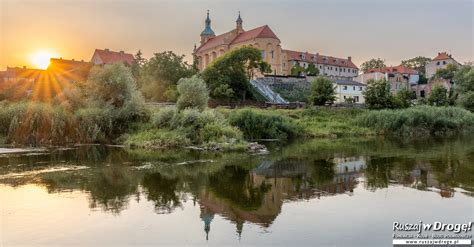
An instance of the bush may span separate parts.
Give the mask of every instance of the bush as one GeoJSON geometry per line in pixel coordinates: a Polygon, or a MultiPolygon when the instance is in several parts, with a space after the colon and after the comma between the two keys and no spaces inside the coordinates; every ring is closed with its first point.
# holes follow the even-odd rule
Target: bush
{"type": "Polygon", "coordinates": [[[453,135],[471,131],[474,129],[474,114],[461,108],[451,107],[442,107],[419,106],[401,110],[390,110],[370,111],[360,116],[356,119],[356,123],[361,126],[375,129],[378,133],[387,134],[391,134],[407,136],[424,136],[453,135]]]}
{"type": "Polygon", "coordinates": [[[335,89],[332,81],[329,79],[325,77],[319,76],[312,82],[310,98],[310,103],[314,104],[315,105],[325,105],[326,103],[331,104],[333,103],[336,97],[335,96],[335,89]]]}
{"type": "Polygon", "coordinates": [[[207,106],[209,98],[209,92],[203,80],[195,76],[194,77],[179,79],[177,89],[179,96],[177,102],[177,106],[178,110],[182,110],[186,108],[195,108],[201,111],[203,111],[207,106]]]}
{"type": "Polygon", "coordinates": [[[154,114],[152,118],[152,122],[156,127],[161,128],[167,128],[171,127],[172,120],[175,118],[176,110],[175,108],[171,107],[164,107],[154,114]]]}
{"type": "Polygon", "coordinates": [[[474,112],[474,91],[469,91],[467,92],[462,94],[459,99],[458,102],[460,105],[466,109],[472,111],[470,112],[474,112]]]}
{"type": "Polygon", "coordinates": [[[374,80],[372,79],[367,82],[367,88],[363,93],[367,107],[370,109],[381,109],[394,108],[394,99],[390,91],[390,86],[388,82],[384,79],[378,80],[374,80]]]}
{"type": "Polygon", "coordinates": [[[448,104],[448,90],[442,86],[438,85],[435,85],[428,96],[427,100],[430,105],[437,106],[447,106],[448,104]]]}
{"type": "Polygon", "coordinates": [[[232,125],[239,128],[247,139],[291,139],[302,134],[303,131],[301,127],[295,123],[290,118],[270,113],[257,112],[257,110],[247,109],[236,111],[231,113],[229,120],[232,125]]]}

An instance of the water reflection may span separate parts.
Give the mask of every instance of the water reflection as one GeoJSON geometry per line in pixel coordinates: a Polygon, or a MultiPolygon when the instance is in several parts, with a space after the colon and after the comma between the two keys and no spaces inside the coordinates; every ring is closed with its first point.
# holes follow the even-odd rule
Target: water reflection
{"type": "Polygon", "coordinates": [[[259,156],[244,154],[227,154],[213,153],[130,150],[97,146],[87,146],[70,149],[59,149],[44,153],[0,156],[0,183],[15,187],[27,184],[35,184],[43,187],[50,193],[61,193],[67,191],[77,191],[88,193],[89,208],[117,215],[127,209],[131,200],[146,200],[153,203],[155,214],[170,214],[190,199],[199,207],[204,233],[208,239],[216,214],[234,224],[236,233],[240,238],[245,222],[256,224],[266,228],[272,225],[282,210],[284,204],[291,201],[321,199],[331,196],[358,196],[353,190],[360,186],[368,191],[374,191],[396,185],[439,194],[442,198],[453,198],[458,192],[473,197],[474,189],[474,142],[470,139],[457,140],[403,143],[380,140],[326,140],[292,144],[283,148],[275,147],[269,155],[259,156]]]}

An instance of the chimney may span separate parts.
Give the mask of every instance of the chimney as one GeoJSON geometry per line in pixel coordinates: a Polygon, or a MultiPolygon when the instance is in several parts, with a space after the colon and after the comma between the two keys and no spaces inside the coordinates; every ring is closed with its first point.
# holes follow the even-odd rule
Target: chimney
{"type": "Polygon", "coordinates": [[[124,51],[120,51],[120,54],[123,55],[124,55],[124,51]]]}
{"type": "Polygon", "coordinates": [[[351,61],[351,56],[348,56],[347,60],[348,58],[348,61],[351,61]]]}
{"type": "Polygon", "coordinates": [[[109,49],[107,48],[103,49],[107,52],[109,52],[109,49]]]}
{"type": "Polygon", "coordinates": [[[81,58],[81,62],[84,62],[83,58],[82,60],[81,58]]]}
{"type": "Polygon", "coordinates": [[[26,69],[26,66],[23,66],[23,69],[26,69]]]}
{"type": "Polygon", "coordinates": [[[75,59],[72,59],[72,61],[75,61],[75,59]]]}

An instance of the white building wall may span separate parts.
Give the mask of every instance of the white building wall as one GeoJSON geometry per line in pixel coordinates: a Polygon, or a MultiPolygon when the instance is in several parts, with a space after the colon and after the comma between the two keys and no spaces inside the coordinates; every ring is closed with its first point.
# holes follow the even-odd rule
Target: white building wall
{"type": "Polygon", "coordinates": [[[355,99],[357,104],[364,104],[365,102],[364,96],[363,95],[363,91],[364,93],[366,87],[364,86],[343,85],[338,84],[334,83],[336,90],[336,102],[338,103],[342,103],[346,102],[345,99],[351,97],[355,99]]]}
{"type": "Polygon", "coordinates": [[[458,65],[458,63],[453,59],[448,59],[444,60],[434,60],[428,63],[425,67],[426,76],[428,79],[435,75],[437,69],[446,68],[448,64],[454,64],[458,65]]]}

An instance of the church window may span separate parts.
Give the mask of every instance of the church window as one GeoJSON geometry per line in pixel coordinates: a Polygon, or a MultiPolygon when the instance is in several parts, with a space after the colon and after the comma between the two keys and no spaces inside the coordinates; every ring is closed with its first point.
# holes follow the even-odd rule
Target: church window
{"type": "Polygon", "coordinates": [[[272,49],[271,54],[271,58],[274,59],[274,51],[272,49]]]}
{"type": "Polygon", "coordinates": [[[261,55],[264,60],[265,58],[265,50],[261,50],[261,55]]]}

